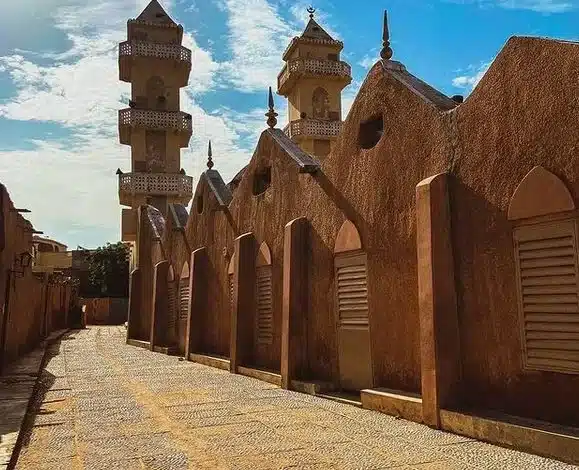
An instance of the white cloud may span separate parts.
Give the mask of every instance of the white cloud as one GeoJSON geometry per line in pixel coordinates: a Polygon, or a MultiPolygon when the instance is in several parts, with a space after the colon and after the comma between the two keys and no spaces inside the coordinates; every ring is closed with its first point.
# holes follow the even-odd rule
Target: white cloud
{"type": "MultiPolygon", "coordinates": [[[[16,205],[31,208],[30,219],[37,228],[73,247],[77,245],[92,246],[119,239],[120,217],[116,169],[129,170],[130,148],[118,142],[117,110],[126,106],[131,86],[118,80],[118,43],[126,39],[126,19],[141,12],[149,0],[50,0],[53,8],[50,22],[68,38],[68,45],[64,50],[48,53],[19,52],[0,58],[0,73],[10,78],[16,88],[14,97],[0,103],[0,118],[24,121],[53,122],[63,127],[65,139],[31,141],[32,150],[0,151],[0,179],[7,187],[16,205]]],[[[199,47],[192,34],[184,33],[184,45],[192,50],[194,63],[188,87],[181,90],[181,108],[193,116],[193,134],[189,148],[181,152],[181,165],[189,175],[196,176],[205,169],[207,141],[212,140],[215,166],[227,182],[247,163],[259,135],[265,127],[267,87],[276,88],[276,78],[283,65],[281,57],[292,36],[301,33],[302,26],[295,19],[285,20],[267,0],[221,0],[221,6],[228,15],[229,36],[226,43],[231,47],[232,60],[217,64],[210,52],[199,47]],[[196,99],[201,93],[211,93],[226,83],[238,91],[263,93],[263,106],[242,112],[231,107],[222,106],[208,112],[196,99]]],[[[286,100],[276,97],[279,127],[283,128],[288,121],[286,100]]],[[[355,82],[344,91],[344,118],[361,83],[355,82]]],[[[164,0],[163,4],[171,15],[171,3],[164,0]]]]}
{"type": "Polygon", "coordinates": [[[471,91],[475,88],[487,71],[492,63],[492,60],[481,64],[477,66],[470,66],[467,70],[469,73],[457,76],[452,81],[453,86],[471,91]]]}
{"type": "MultiPolygon", "coordinates": [[[[116,169],[120,167],[126,171],[130,163],[130,147],[118,144],[117,123],[117,110],[126,106],[131,86],[118,80],[118,43],[126,38],[126,18],[132,12],[139,13],[149,0],[106,0],[96,4],[88,0],[75,0],[73,5],[67,0],[54,13],[54,26],[66,34],[70,42],[68,49],[57,54],[20,54],[0,58],[0,68],[13,80],[17,95],[0,105],[0,117],[24,121],[45,121],[57,123],[65,128],[66,139],[51,141],[32,141],[33,150],[0,151],[0,178],[7,187],[16,203],[32,210],[30,219],[37,227],[73,246],[117,240],[119,236],[120,207],[118,202],[116,169]]],[[[194,133],[190,148],[182,153],[182,167],[190,174],[195,175],[202,171],[201,159],[205,160],[206,140],[212,137],[216,151],[216,162],[225,175],[232,175],[247,161],[247,152],[238,145],[241,136],[238,129],[222,117],[207,114],[194,100],[194,95],[212,90],[219,67],[209,52],[199,48],[190,34],[184,34],[184,45],[192,49],[194,65],[188,88],[182,91],[181,108],[193,115],[194,133]]]]}
{"type": "Polygon", "coordinates": [[[564,13],[575,9],[579,6],[577,0],[446,0],[455,3],[476,3],[483,7],[495,6],[506,9],[529,10],[541,13],[549,14],[554,13],[564,13]]]}
{"type": "Polygon", "coordinates": [[[233,58],[224,65],[224,71],[228,79],[237,89],[248,92],[263,91],[269,86],[275,87],[277,83],[277,76],[283,67],[282,54],[292,37],[299,32],[282,18],[276,8],[265,0],[222,0],[221,6],[228,13],[229,36],[228,40],[233,58]]]}

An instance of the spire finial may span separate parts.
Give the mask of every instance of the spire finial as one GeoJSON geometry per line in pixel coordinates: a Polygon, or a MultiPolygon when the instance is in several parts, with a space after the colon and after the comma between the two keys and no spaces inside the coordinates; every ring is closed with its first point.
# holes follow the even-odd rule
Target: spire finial
{"type": "Polygon", "coordinates": [[[310,19],[312,19],[314,18],[314,14],[316,10],[311,6],[310,5],[308,9],[307,7],[307,11],[309,14],[310,19]]]}
{"type": "Polygon", "coordinates": [[[211,140],[209,140],[208,149],[208,155],[207,166],[210,170],[213,168],[214,164],[212,160],[212,149],[211,140]]]}
{"type": "Polygon", "coordinates": [[[270,128],[274,128],[276,126],[278,113],[275,112],[274,107],[274,100],[271,87],[269,87],[269,92],[268,101],[269,111],[264,115],[269,118],[267,119],[267,123],[270,128]]]}
{"type": "Polygon", "coordinates": [[[383,46],[380,55],[383,60],[389,60],[392,58],[393,52],[390,46],[390,40],[389,42],[390,37],[389,33],[388,20],[387,12],[385,9],[384,14],[383,37],[383,46]]]}

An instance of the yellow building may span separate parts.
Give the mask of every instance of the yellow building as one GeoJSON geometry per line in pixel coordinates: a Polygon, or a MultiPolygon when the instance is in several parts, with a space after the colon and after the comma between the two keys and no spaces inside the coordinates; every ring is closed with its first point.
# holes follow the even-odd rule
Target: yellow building
{"type": "Polygon", "coordinates": [[[192,131],[192,116],[180,110],[180,88],[187,86],[191,67],[191,51],[182,46],[183,28],[171,19],[156,0],[152,0],[139,16],[127,22],[128,40],[119,45],[119,80],[131,83],[131,98],[128,108],[119,111],[119,135],[121,144],[131,145],[131,172],[127,173],[118,170],[120,204],[129,207],[122,210],[122,241],[127,242],[136,242],[137,209],[140,205],[147,204],[153,205],[166,215],[168,203],[180,203],[186,205],[191,201],[193,179],[181,169],[180,149],[188,147],[192,131]]]}
{"type": "Polygon", "coordinates": [[[41,272],[52,273],[56,271],[62,271],[72,268],[72,251],[67,251],[67,246],[54,240],[42,237],[34,236],[32,242],[32,266],[33,272],[41,272]]]}
{"type": "Polygon", "coordinates": [[[341,92],[351,81],[351,68],[347,63],[340,60],[340,53],[343,48],[343,43],[332,38],[314,19],[314,10],[309,8],[310,20],[301,36],[294,37],[282,57],[286,64],[278,76],[278,93],[288,99],[289,123],[283,131],[306,152],[317,157],[324,157],[330,152],[332,145],[340,131],[342,126],[341,92]]]}

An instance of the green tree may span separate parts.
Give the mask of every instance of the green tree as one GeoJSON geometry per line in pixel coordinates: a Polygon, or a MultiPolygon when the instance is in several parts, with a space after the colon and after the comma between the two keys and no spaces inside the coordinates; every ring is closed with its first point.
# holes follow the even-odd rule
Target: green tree
{"type": "Polygon", "coordinates": [[[100,247],[93,251],[88,258],[88,277],[90,285],[90,290],[95,296],[110,297],[128,297],[129,283],[129,262],[128,264],[129,251],[128,247],[121,242],[113,244],[107,243],[106,246],[100,247]]]}

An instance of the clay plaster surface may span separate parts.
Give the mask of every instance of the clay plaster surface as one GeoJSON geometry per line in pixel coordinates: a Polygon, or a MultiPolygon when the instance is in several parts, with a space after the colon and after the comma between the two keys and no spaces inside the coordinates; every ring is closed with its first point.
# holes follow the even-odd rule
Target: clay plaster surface
{"type": "Polygon", "coordinates": [[[33,408],[36,414],[33,422],[25,431],[24,445],[16,469],[225,469],[258,469],[291,468],[330,469],[501,469],[567,469],[576,468],[555,461],[489,445],[374,412],[320,398],[288,391],[257,380],[126,345],[124,327],[92,327],[72,334],[52,347],[49,361],[42,373],[42,383],[33,408]]]}

